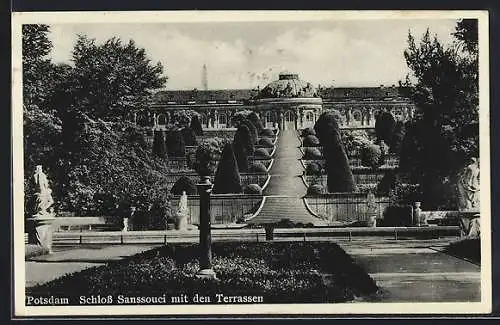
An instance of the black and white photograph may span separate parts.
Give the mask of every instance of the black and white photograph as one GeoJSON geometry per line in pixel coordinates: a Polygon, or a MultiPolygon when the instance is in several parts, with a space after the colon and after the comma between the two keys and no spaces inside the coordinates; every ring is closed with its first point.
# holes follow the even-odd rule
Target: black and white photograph
{"type": "Polygon", "coordinates": [[[12,14],[12,77],[14,274],[15,316],[136,316],[392,314],[478,314],[491,312],[491,252],[488,18],[487,11],[232,11],[138,12],[20,12],[12,14]]]}

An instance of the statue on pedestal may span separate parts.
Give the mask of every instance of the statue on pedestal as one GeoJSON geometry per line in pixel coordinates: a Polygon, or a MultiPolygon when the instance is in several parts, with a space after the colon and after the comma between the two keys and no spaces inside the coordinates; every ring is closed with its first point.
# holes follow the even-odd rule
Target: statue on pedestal
{"type": "Polygon", "coordinates": [[[52,190],[50,189],[48,180],[46,175],[43,171],[41,165],[37,165],[34,174],[34,183],[37,188],[35,195],[36,197],[36,213],[30,218],[28,220],[34,223],[35,233],[35,239],[36,243],[46,249],[48,253],[52,253],[52,237],[53,231],[52,226],[52,222],[55,218],[52,206],[54,202],[52,195],[52,190]]]}
{"type": "Polygon", "coordinates": [[[188,229],[187,228],[187,219],[189,214],[188,203],[188,199],[187,195],[185,191],[183,191],[179,201],[179,205],[177,213],[177,229],[182,230],[188,229]]]}
{"type": "Polygon", "coordinates": [[[460,175],[458,181],[458,205],[460,211],[473,210],[479,210],[479,194],[480,186],[479,182],[480,178],[479,159],[475,158],[472,158],[470,164],[466,166],[460,175]]]}
{"type": "Polygon", "coordinates": [[[465,167],[459,178],[457,186],[458,188],[458,195],[459,211],[467,212],[470,213],[461,216],[459,225],[461,230],[461,236],[466,236],[471,238],[475,238],[479,237],[480,231],[479,197],[480,184],[479,183],[480,176],[479,159],[472,158],[470,164],[465,167]]]}

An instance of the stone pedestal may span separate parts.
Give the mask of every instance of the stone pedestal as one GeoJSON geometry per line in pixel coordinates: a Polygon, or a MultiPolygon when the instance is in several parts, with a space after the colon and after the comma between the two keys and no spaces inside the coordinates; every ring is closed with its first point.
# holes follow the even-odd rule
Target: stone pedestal
{"type": "Polygon", "coordinates": [[[52,216],[49,215],[45,216],[35,216],[27,220],[34,223],[34,225],[36,236],[36,243],[49,253],[52,253],[53,233],[53,221],[56,219],[52,216]]]}
{"type": "Polygon", "coordinates": [[[197,277],[215,279],[216,277],[215,273],[212,268],[211,239],[211,229],[210,206],[210,196],[213,185],[210,181],[210,176],[203,176],[197,187],[200,198],[199,230],[200,241],[199,245],[200,251],[200,269],[197,274],[197,277]]]}

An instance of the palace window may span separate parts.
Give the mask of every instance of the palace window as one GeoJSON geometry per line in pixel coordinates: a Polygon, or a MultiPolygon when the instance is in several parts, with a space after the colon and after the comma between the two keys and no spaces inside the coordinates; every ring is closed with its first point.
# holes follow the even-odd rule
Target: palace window
{"type": "Polygon", "coordinates": [[[306,115],[306,122],[312,122],[313,120],[313,113],[309,112],[307,112],[306,115]]]}
{"type": "Polygon", "coordinates": [[[218,123],[221,124],[225,124],[223,125],[227,124],[227,118],[226,114],[222,113],[220,115],[219,113],[218,119],[218,123]]]}

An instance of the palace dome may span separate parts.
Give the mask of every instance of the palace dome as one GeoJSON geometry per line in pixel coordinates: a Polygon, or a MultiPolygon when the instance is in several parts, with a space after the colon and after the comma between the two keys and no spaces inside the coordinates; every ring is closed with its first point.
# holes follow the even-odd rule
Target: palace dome
{"type": "Polygon", "coordinates": [[[299,79],[298,74],[288,73],[281,73],[278,80],[273,81],[263,88],[259,93],[258,98],[309,98],[318,97],[315,89],[311,83],[304,81],[299,79]]]}

